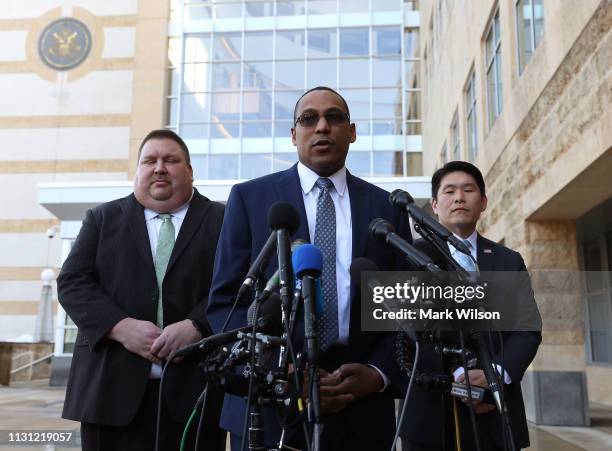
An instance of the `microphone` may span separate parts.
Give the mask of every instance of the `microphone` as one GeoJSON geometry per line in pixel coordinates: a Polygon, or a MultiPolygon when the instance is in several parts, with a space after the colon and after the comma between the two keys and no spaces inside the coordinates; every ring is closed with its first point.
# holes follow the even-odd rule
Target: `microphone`
{"type": "Polygon", "coordinates": [[[296,250],[293,255],[292,260],[294,271],[297,277],[301,279],[301,291],[304,302],[304,322],[306,349],[308,362],[312,364],[318,364],[318,357],[317,316],[316,312],[317,300],[317,290],[316,283],[321,274],[323,265],[323,257],[321,251],[315,246],[311,244],[305,244],[296,250]]]}
{"type": "MultiPolygon", "coordinates": [[[[280,281],[279,270],[277,269],[274,273],[268,280],[266,284],[259,297],[259,301],[263,301],[268,298],[273,291],[279,287],[280,281]]],[[[302,245],[307,243],[307,241],[303,239],[297,239],[292,242],[291,247],[291,251],[293,252],[302,245]]]]}
{"type": "Polygon", "coordinates": [[[457,250],[469,256],[472,255],[466,245],[441,224],[430,216],[420,208],[414,204],[414,200],[408,192],[400,189],[396,189],[390,194],[389,199],[390,203],[397,208],[407,211],[408,213],[418,225],[431,231],[439,237],[453,245],[457,250]]]}
{"type": "Polygon", "coordinates": [[[246,295],[250,293],[254,284],[261,276],[264,272],[269,262],[269,260],[276,250],[277,240],[277,232],[273,230],[263,247],[249,269],[247,275],[242,284],[238,292],[238,298],[242,299],[246,295]]]}
{"type": "Polygon", "coordinates": [[[257,318],[255,318],[255,312],[257,303],[253,302],[250,306],[247,312],[247,319],[248,325],[252,327],[255,323],[257,319],[258,328],[264,327],[268,335],[280,336],[283,332],[283,328],[281,318],[281,303],[280,296],[276,293],[272,292],[265,302],[261,302],[257,318]]]}
{"type": "MultiPolygon", "coordinates": [[[[199,352],[207,352],[225,344],[237,341],[237,334],[241,332],[248,332],[252,330],[255,322],[254,318],[251,318],[248,325],[230,331],[209,336],[195,343],[190,344],[176,351],[171,358],[189,355],[199,352]]],[[[261,314],[257,321],[257,331],[262,332],[269,335],[280,336],[282,332],[282,327],[280,315],[280,299],[277,294],[272,294],[267,302],[262,305],[261,310],[261,314]]],[[[254,310],[251,315],[254,316],[254,310]]]]}
{"type": "Polygon", "coordinates": [[[267,218],[270,228],[276,232],[277,242],[279,282],[281,299],[284,306],[288,308],[292,297],[293,285],[293,280],[290,261],[291,257],[291,251],[289,243],[289,238],[298,228],[300,221],[299,214],[292,204],[284,201],[280,201],[275,203],[270,207],[267,218]]]}
{"type": "Polygon", "coordinates": [[[372,236],[394,247],[402,252],[413,265],[422,270],[426,270],[435,273],[442,270],[434,264],[430,258],[415,248],[396,233],[393,225],[384,219],[377,218],[371,221],[368,230],[372,236]]]}

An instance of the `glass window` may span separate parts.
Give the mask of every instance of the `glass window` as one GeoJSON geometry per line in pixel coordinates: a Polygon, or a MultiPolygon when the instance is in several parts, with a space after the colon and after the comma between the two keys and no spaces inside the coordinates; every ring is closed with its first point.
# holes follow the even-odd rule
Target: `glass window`
{"type": "Polygon", "coordinates": [[[243,58],[246,60],[271,60],[273,56],[273,52],[272,31],[265,31],[263,32],[245,32],[244,41],[244,53],[243,58]]]}
{"type": "Polygon", "coordinates": [[[167,104],[166,109],[166,125],[175,125],[178,120],[178,98],[168,98],[166,102],[167,104]]]}
{"type": "Polygon", "coordinates": [[[347,103],[350,111],[351,120],[364,119],[370,119],[370,94],[369,89],[351,89],[349,90],[345,90],[341,92],[347,103]]]}
{"type": "Polygon", "coordinates": [[[187,21],[193,20],[212,19],[212,6],[194,3],[190,4],[186,4],[184,8],[184,20],[187,21]]]}
{"type": "Polygon", "coordinates": [[[199,180],[204,180],[208,178],[208,155],[196,154],[191,154],[190,159],[191,157],[191,163],[193,170],[194,175],[194,179],[199,180]]]}
{"type": "Polygon", "coordinates": [[[268,1],[264,2],[260,1],[245,1],[245,16],[250,17],[268,17],[274,15],[274,1],[268,1]]]}
{"type": "Polygon", "coordinates": [[[391,119],[389,120],[374,120],[372,123],[372,135],[398,135],[402,133],[401,128],[401,119],[391,119]]]}
{"type": "Polygon", "coordinates": [[[240,93],[236,92],[212,92],[212,117],[213,121],[238,121],[240,118],[240,93]]]}
{"type": "Polygon", "coordinates": [[[487,98],[489,128],[492,126],[501,113],[503,108],[502,75],[502,69],[501,50],[499,30],[499,12],[498,10],[489,25],[487,34],[485,48],[486,60],[487,98]]]}
{"type": "Polygon", "coordinates": [[[336,0],[308,0],[308,14],[335,14],[337,10],[336,7],[336,0]]]}
{"type": "Polygon", "coordinates": [[[305,14],[305,4],[304,0],[300,0],[296,1],[276,1],[276,16],[288,16],[301,15],[305,14]]]}
{"type": "Polygon", "coordinates": [[[354,175],[361,177],[371,177],[370,159],[371,161],[371,152],[349,151],[347,155],[346,164],[347,169],[354,175]]]}
{"type": "Polygon", "coordinates": [[[464,96],[466,108],[467,133],[468,157],[471,161],[475,161],[477,156],[478,150],[477,119],[475,84],[475,76],[474,69],[472,69],[465,90],[464,96]]]}
{"type": "Polygon", "coordinates": [[[458,111],[455,111],[451,125],[450,130],[451,141],[453,160],[461,160],[460,135],[458,115],[458,111]]]}
{"type": "Polygon", "coordinates": [[[373,157],[373,177],[403,176],[403,153],[400,151],[375,151],[373,157]]]}
{"type": "Polygon", "coordinates": [[[407,28],[404,33],[404,55],[406,59],[420,59],[419,34],[419,28],[407,28]]]}
{"type": "Polygon", "coordinates": [[[293,120],[293,114],[295,105],[302,93],[301,89],[300,91],[279,91],[275,92],[275,118],[280,119],[293,120]]]}
{"type": "Polygon", "coordinates": [[[303,89],[305,84],[304,79],[304,60],[298,61],[278,61],[276,64],[276,69],[275,86],[279,89],[303,89]]]}
{"type": "Polygon", "coordinates": [[[340,30],[340,56],[365,56],[369,54],[369,32],[367,28],[349,28],[340,30]]]}
{"type": "Polygon", "coordinates": [[[339,64],[339,78],[340,88],[354,88],[367,87],[370,85],[369,68],[369,60],[366,58],[353,58],[351,59],[340,59],[339,64]]]}
{"type": "MultiPolygon", "coordinates": [[[[208,123],[199,123],[193,124],[181,124],[180,130],[181,130],[180,136],[186,141],[207,139],[209,135],[209,130],[208,123]]],[[[192,152],[196,149],[192,149],[190,145],[189,147],[192,152]]]]}
{"type": "Polygon", "coordinates": [[[241,65],[238,61],[237,63],[216,63],[212,64],[212,90],[228,89],[235,90],[239,90],[241,81],[241,65]]]}
{"type": "Polygon", "coordinates": [[[274,124],[274,136],[277,137],[291,137],[291,129],[293,126],[293,122],[291,121],[276,121],[274,124]]]}
{"type": "Polygon", "coordinates": [[[420,61],[405,61],[404,65],[405,75],[406,79],[405,80],[406,87],[409,89],[419,89],[421,85],[420,82],[420,61]]]}
{"type": "Polygon", "coordinates": [[[268,153],[264,154],[243,154],[240,156],[241,162],[241,179],[251,179],[269,174],[272,168],[272,155],[268,153]]]}
{"type": "Polygon", "coordinates": [[[168,66],[172,67],[176,67],[180,66],[181,62],[181,49],[182,43],[180,38],[168,38],[168,66]]]}
{"type": "Polygon", "coordinates": [[[369,0],[352,0],[348,2],[341,2],[340,7],[342,13],[351,12],[369,12],[369,0]]]}
{"type": "Polygon", "coordinates": [[[422,120],[421,111],[421,91],[411,91],[406,93],[406,119],[410,121],[422,120]]]}
{"type": "Polygon", "coordinates": [[[445,141],[442,147],[440,154],[441,165],[447,164],[448,158],[447,146],[446,141],[445,141]]]}
{"type": "Polygon", "coordinates": [[[216,18],[235,18],[243,16],[242,7],[242,2],[217,2],[215,10],[216,10],[216,18]]]}
{"type": "Polygon", "coordinates": [[[405,125],[406,135],[421,135],[422,133],[421,121],[406,121],[405,125]]]}
{"type": "Polygon", "coordinates": [[[299,30],[297,31],[277,31],[276,36],[276,54],[275,56],[277,60],[284,59],[290,59],[303,58],[305,51],[305,45],[304,30],[299,30]]]}
{"type": "Polygon", "coordinates": [[[209,172],[208,179],[237,179],[238,177],[239,155],[235,154],[211,154],[209,157],[209,172]]]}
{"type": "Polygon", "coordinates": [[[337,57],[337,34],[336,29],[314,29],[308,31],[308,58],[333,58],[337,57]]]}
{"type": "Polygon", "coordinates": [[[372,9],[375,11],[400,11],[402,6],[401,3],[402,0],[372,0],[372,9]]]}
{"type": "Polygon", "coordinates": [[[518,0],[516,4],[516,20],[519,60],[519,75],[523,71],[525,66],[530,59],[540,41],[544,31],[543,16],[543,6],[541,0],[518,0]]]}
{"type": "Polygon", "coordinates": [[[211,128],[210,132],[213,139],[235,139],[239,138],[239,134],[240,124],[237,122],[216,122],[211,123],[211,128]]]}
{"type": "Polygon", "coordinates": [[[208,122],[209,105],[210,99],[210,94],[206,93],[199,93],[195,94],[183,94],[181,98],[181,121],[188,122],[208,122]]]}
{"type": "Polygon", "coordinates": [[[242,94],[243,98],[242,115],[243,120],[272,120],[272,93],[269,91],[251,92],[247,91],[242,94]]]}
{"type": "Polygon", "coordinates": [[[397,58],[372,58],[372,87],[396,86],[400,86],[401,82],[401,61],[399,57],[397,58]]]}
{"type": "Polygon", "coordinates": [[[381,56],[393,56],[397,54],[398,58],[401,54],[401,29],[397,27],[377,27],[372,30],[373,38],[373,47],[372,51],[374,55],[381,56]]]}
{"type": "Polygon", "coordinates": [[[209,34],[205,35],[189,36],[185,37],[185,48],[184,61],[185,63],[194,62],[206,62],[210,61],[211,49],[211,40],[209,34]]]}
{"type": "Polygon", "coordinates": [[[368,120],[354,120],[353,120],[352,116],[350,121],[355,123],[356,131],[358,137],[362,135],[369,135],[370,133],[370,121],[368,120]]]}
{"type": "Polygon", "coordinates": [[[337,82],[337,61],[335,60],[309,60],[307,63],[307,87],[310,88],[318,86],[327,86],[335,89],[337,82]]]}
{"type": "Polygon", "coordinates": [[[401,117],[402,111],[402,105],[401,90],[398,88],[391,89],[372,89],[373,113],[373,118],[386,118],[401,117]]]}
{"type": "Polygon", "coordinates": [[[178,69],[168,69],[168,76],[166,92],[167,92],[172,96],[177,96],[179,93],[179,88],[180,82],[179,73],[178,69]]]}
{"type": "Polygon", "coordinates": [[[208,76],[209,64],[205,63],[197,63],[193,64],[185,64],[183,67],[183,92],[200,92],[208,90],[209,77],[208,76]]]}
{"type": "Polygon", "coordinates": [[[297,151],[291,152],[275,153],[273,156],[273,171],[275,172],[287,169],[298,161],[297,151]]]}
{"type": "Polygon", "coordinates": [[[244,89],[254,88],[261,89],[271,89],[272,87],[273,64],[270,62],[243,62],[243,85],[244,89]]]}
{"type": "Polygon", "coordinates": [[[241,45],[241,33],[232,32],[230,33],[215,33],[213,40],[213,59],[216,61],[240,61],[242,52],[241,45]]]}

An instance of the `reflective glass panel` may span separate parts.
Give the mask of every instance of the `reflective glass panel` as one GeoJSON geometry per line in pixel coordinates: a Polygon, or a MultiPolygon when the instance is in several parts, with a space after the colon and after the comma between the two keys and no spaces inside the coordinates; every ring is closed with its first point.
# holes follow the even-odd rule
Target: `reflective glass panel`
{"type": "Polygon", "coordinates": [[[242,9],[242,2],[218,2],[216,5],[216,18],[234,18],[243,16],[242,9]]]}
{"type": "Polygon", "coordinates": [[[177,111],[178,107],[178,98],[167,98],[166,125],[175,125],[178,119],[177,111]]]}
{"type": "Polygon", "coordinates": [[[310,88],[318,86],[327,86],[332,88],[336,88],[337,68],[337,64],[336,60],[310,60],[307,64],[307,87],[310,88]]]}
{"type": "Polygon", "coordinates": [[[241,51],[241,33],[233,32],[229,33],[217,33],[214,35],[213,50],[213,59],[216,61],[240,61],[242,52],[241,51]]]}
{"type": "Polygon", "coordinates": [[[373,177],[403,176],[403,153],[399,151],[378,151],[374,152],[373,165],[373,177]]]}
{"type": "Polygon", "coordinates": [[[333,58],[337,57],[337,33],[336,29],[313,29],[308,31],[308,58],[333,58]]]}
{"type": "Polygon", "coordinates": [[[183,94],[181,98],[181,122],[207,122],[209,110],[210,94],[206,93],[198,93],[196,94],[183,94]]]}
{"type": "MultiPolygon", "coordinates": [[[[209,134],[209,123],[198,123],[196,124],[181,124],[180,131],[180,136],[185,140],[199,140],[208,138],[209,134]]],[[[196,150],[190,148],[191,151],[196,150]]]]}
{"type": "Polygon", "coordinates": [[[401,128],[401,121],[398,117],[397,119],[383,120],[376,120],[372,122],[372,135],[398,135],[402,133],[401,128]]]}
{"type": "Polygon", "coordinates": [[[212,95],[212,122],[221,121],[237,121],[241,118],[239,116],[240,110],[240,93],[236,92],[220,93],[214,92],[212,95]]]}
{"type": "Polygon", "coordinates": [[[372,51],[374,55],[381,56],[401,56],[401,29],[398,27],[377,27],[372,29],[373,39],[373,46],[372,51]]]}
{"type": "Polygon", "coordinates": [[[544,33],[544,8],[542,0],[533,0],[534,14],[534,34],[535,38],[534,47],[537,47],[544,33]]]}
{"type": "Polygon", "coordinates": [[[298,31],[277,31],[276,36],[276,59],[299,59],[304,57],[305,51],[305,38],[304,31],[300,30],[298,31]]]}
{"type": "Polygon", "coordinates": [[[399,58],[372,58],[372,78],[373,76],[372,85],[373,87],[396,86],[400,86],[401,82],[401,59],[399,58]]]}
{"type": "Polygon", "coordinates": [[[272,93],[269,91],[262,91],[248,92],[243,92],[243,120],[271,120],[272,116],[272,93]]]}
{"type": "Polygon", "coordinates": [[[274,125],[274,136],[277,137],[290,137],[291,135],[291,129],[293,125],[293,121],[276,121],[274,125]]]}
{"type": "Polygon", "coordinates": [[[267,1],[263,2],[259,1],[245,1],[245,16],[250,17],[266,17],[274,15],[274,1],[267,1]]]}
{"type": "Polygon", "coordinates": [[[357,176],[362,177],[370,177],[371,173],[370,169],[370,152],[354,151],[348,151],[346,162],[346,166],[350,173],[357,176]]]}
{"type": "Polygon", "coordinates": [[[368,119],[370,116],[370,93],[368,89],[348,89],[341,92],[347,103],[350,111],[351,120],[364,119],[368,119]]]}
{"type": "Polygon", "coordinates": [[[337,10],[336,0],[308,0],[308,14],[335,14],[337,10]]]}
{"type": "Polygon", "coordinates": [[[300,0],[296,1],[276,1],[276,16],[288,16],[301,15],[305,14],[305,0],[300,0]]]}
{"type": "Polygon", "coordinates": [[[185,64],[183,67],[183,92],[200,92],[209,90],[209,77],[208,73],[209,67],[209,63],[197,63],[193,64],[185,64]]]}
{"type": "Polygon", "coordinates": [[[270,122],[242,122],[242,138],[249,138],[270,137],[272,134],[272,127],[270,122]]]}
{"type": "Polygon", "coordinates": [[[420,88],[420,61],[405,61],[404,66],[406,78],[405,79],[405,86],[409,89],[416,89],[420,88]]]}
{"type": "Polygon", "coordinates": [[[369,30],[366,28],[348,28],[340,30],[340,56],[364,56],[369,54],[369,30]]]}
{"type": "Polygon", "coordinates": [[[276,79],[275,86],[279,89],[304,89],[304,60],[300,61],[278,61],[276,64],[276,79]]]}
{"type": "Polygon", "coordinates": [[[239,160],[238,162],[239,155],[235,154],[211,154],[209,157],[209,172],[208,179],[238,179],[238,174],[239,160]]]}
{"type": "Polygon", "coordinates": [[[404,37],[404,54],[405,58],[410,59],[416,59],[420,58],[419,36],[419,32],[418,28],[410,28],[405,30],[404,37]]]}
{"type": "Polygon", "coordinates": [[[406,122],[405,125],[406,131],[406,135],[421,135],[422,133],[421,122],[419,121],[415,121],[417,122],[406,122]]]}
{"type": "Polygon", "coordinates": [[[244,43],[244,54],[243,58],[246,60],[272,60],[273,52],[272,31],[264,31],[262,32],[245,32],[244,43]]]}
{"type": "Polygon", "coordinates": [[[168,73],[167,90],[171,96],[177,96],[178,94],[180,82],[179,76],[178,69],[169,69],[168,73]]]}
{"type": "Polygon", "coordinates": [[[273,171],[275,172],[288,169],[294,164],[298,161],[297,151],[291,152],[275,153],[273,156],[273,171]]]}
{"type": "Polygon", "coordinates": [[[421,95],[420,91],[411,92],[406,92],[406,120],[421,120],[421,95]]]}
{"type": "Polygon", "coordinates": [[[359,0],[343,1],[341,0],[340,7],[342,13],[349,12],[369,12],[369,0],[359,0]]]}
{"type": "Polygon", "coordinates": [[[190,36],[185,37],[185,48],[184,59],[185,63],[194,62],[206,62],[210,61],[211,49],[211,41],[210,37],[207,33],[206,35],[190,36]]]}
{"type": "Polygon", "coordinates": [[[241,63],[214,63],[212,66],[212,90],[227,89],[236,90],[240,89],[241,75],[241,63]]]}
{"type": "Polygon", "coordinates": [[[194,180],[204,180],[208,178],[208,155],[196,154],[191,154],[191,163],[193,170],[194,180]]]}
{"type": "Polygon", "coordinates": [[[366,135],[370,134],[370,121],[368,120],[353,120],[351,117],[351,122],[355,122],[357,136],[366,135]]]}
{"type": "Polygon", "coordinates": [[[402,6],[402,0],[372,0],[372,9],[375,11],[399,11],[402,6]]]}
{"type": "Polygon", "coordinates": [[[272,155],[267,153],[265,154],[243,154],[240,156],[241,160],[241,179],[251,179],[269,174],[272,168],[272,155]]]}
{"type": "Polygon", "coordinates": [[[293,113],[295,105],[302,93],[301,89],[300,91],[279,91],[275,92],[275,119],[282,119],[293,120],[293,113]]]}
{"type": "Polygon", "coordinates": [[[368,87],[370,83],[369,70],[369,60],[366,58],[358,58],[356,59],[340,59],[339,64],[339,78],[340,88],[349,88],[368,87]]]}
{"type": "Polygon", "coordinates": [[[243,65],[243,83],[244,89],[254,88],[261,89],[272,89],[272,80],[273,66],[271,62],[244,62],[243,65]]]}
{"type": "Polygon", "coordinates": [[[211,124],[211,131],[210,129],[211,138],[216,139],[234,139],[239,138],[239,132],[240,124],[237,122],[232,123],[224,122],[215,122],[211,124]]]}
{"type": "Polygon", "coordinates": [[[373,103],[373,118],[391,118],[399,116],[401,117],[402,113],[402,107],[401,90],[397,88],[392,89],[373,89],[372,95],[373,103]]]}
{"type": "Polygon", "coordinates": [[[212,19],[212,6],[208,5],[196,4],[189,4],[185,5],[184,12],[184,21],[207,19],[212,19]]]}

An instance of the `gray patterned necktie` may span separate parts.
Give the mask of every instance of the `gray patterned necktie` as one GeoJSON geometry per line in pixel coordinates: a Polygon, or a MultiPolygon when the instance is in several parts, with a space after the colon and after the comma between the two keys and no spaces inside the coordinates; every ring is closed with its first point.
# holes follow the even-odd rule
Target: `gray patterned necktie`
{"type": "Polygon", "coordinates": [[[155,269],[159,294],[157,308],[156,323],[158,327],[163,328],[163,315],[162,292],[162,287],[164,278],[170,258],[175,242],[175,231],[171,214],[159,214],[158,217],[163,221],[159,233],[155,258],[155,269]]]}
{"type": "MultiPolygon", "coordinates": [[[[457,262],[464,269],[469,272],[477,272],[478,270],[477,266],[473,259],[469,256],[457,250],[454,257],[457,262]]],[[[470,251],[474,248],[473,247],[469,240],[465,239],[461,239],[470,251]]]]}
{"type": "Polygon", "coordinates": [[[335,186],[329,178],[319,178],[316,183],[320,191],[317,202],[315,233],[314,244],[321,250],[323,257],[322,290],[323,300],[323,312],[320,323],[320,349],[325,350],[338,340],[338,310],[336,268],[336,217],[334,204],[329,191],[335,186]]]}

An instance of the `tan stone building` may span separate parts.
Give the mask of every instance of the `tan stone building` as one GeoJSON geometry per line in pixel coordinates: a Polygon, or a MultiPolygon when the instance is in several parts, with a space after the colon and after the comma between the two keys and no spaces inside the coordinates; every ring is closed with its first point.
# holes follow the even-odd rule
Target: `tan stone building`
{"type": "Polygon", "coordinates": [[[612,267],[612,4],[611,0],[560,1],[548,0],[472,0],[461,2],[426,0],[421,2],[421,51],[423,66],[423,126],[424,174],[430,174],[445,161],[463,159],[475,162],[485,174],[489,204],[480,227],[483,234],[521,252],[530,271],[543,271],[533,281],[544,323],[543,344],[523,383],[530,419],[547,424],[587,424],[586,398],[612,404],[612,280],[609,273],[579,273],[580,289],[575,295],[550,292],[581,271],[611,271],[612,267]]]}

